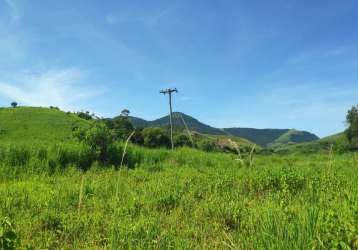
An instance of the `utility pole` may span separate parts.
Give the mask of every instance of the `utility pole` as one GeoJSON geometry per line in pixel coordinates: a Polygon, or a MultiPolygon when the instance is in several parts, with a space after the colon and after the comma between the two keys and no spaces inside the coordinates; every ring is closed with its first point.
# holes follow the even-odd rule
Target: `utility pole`
{"type": "Polygon", "coordinates": [[[172,114],[172,93],[176,93],[179,91],[176,88],[172,89],[169,88],[169,89],[162,90],[159,92],[165,95],[168,94],[169,96],[169,100],[170,116],[170,123],[171,131],[170,129],[171,135],[170,133],[171,137],[171,146],[172,150],[174,149],[173,136],[173,131],[172,114]]]}

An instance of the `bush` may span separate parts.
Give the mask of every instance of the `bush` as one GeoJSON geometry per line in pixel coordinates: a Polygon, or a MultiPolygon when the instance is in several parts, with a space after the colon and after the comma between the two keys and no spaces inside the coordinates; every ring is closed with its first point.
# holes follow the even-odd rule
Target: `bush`
{"type": "Polygon", "coordinates": [[[177,147],[181,147],[186,146],[191,147],[192,145],[192,143],[188,135],[184,134],[178,134],[176,135],[175,135],[173,139],[174,141],[174,145],[177,147]]]}
{"type": "Polygon", "coordinates": [[[211,152],[217,150],[217,148],[215,142],[214,142],[210,140],[204,139],[205,140],[200,140],[200,141],[196,143],[196,147],[199,149],[207,152],[211,152]]]}
{"type": "Polygon", "coordinates": [[[170,141],[169,137],[165,131],[164,129],[158,128],[146,128],[143,130],[144,146],[151,147],[170,147],[170,141]]]}
{"type": "Polygon", "coordinates": [[[135,133],[133,135],[131,139],[131,143],[132,142],[138,145],[142,145],[144,144],[143,129],[135,129],[135,133]]]}
{"type": "Polygon", "coordinates": [[[93,119],[93,115],[92,115],[87,111],[85,112],[78,112],[76,113],[78,117],[79,117],[86,120],[91,120],[93,119]]]}
{"type": "Polygon", "coordinates": [[[7,218],[4,218],[0,220],[0,249],[12,250],[17,248],[16,247],[18,242],[18,237],[12,224],[7,218]]]}
{"type": "Polygon", "coordinates": [[[126,140],[129,136],[134,130],[134,128],[130,121],[129,121],[127,117],[118,117],[120,118],[104,120],[108,128],[111,129],[115,139],[120,140],[126,140]]]}
{"type": "Polygon", "coordinates": [[[49,165],[50,169],[56,168],[56,165],[65,168],[70,165],[74,165],[78,168],[84,170],[88,170],[91,166],[93,162],[97,159],[97,156],[93,150],[87,145],[80,143],[76,144],[61,144],[55,147],[55,159],[49,159],[49,165]]]}
{"type": "Polygon", "coordinates": [[[349,127],[348,128],[345,132],[346,135],[351,145],[351,147],[356,148],[358,148],[358,106],[353,106],[348,112],[346,117],[346,121],[349,127]]]}
{"type": "Polygon", "coordinates": [[[63,168],[67,167],[70,164],[72,164],[76,162],[77,160],[77,150],[71,145],[62,144],[58,146],[56,152],[56,162],[63,168]]]}
{"type": "Polygon", "coordinates": [[[98,156],[98,159],[103,163],[107,162],[108,160],[108,150],[114,139],[109,129],[104,122],[96,122],[87,130],[79,130],[75,131],[74,135],[81,141],[85,144],[89,146],[92,151],[92,154],[98,156]]]}

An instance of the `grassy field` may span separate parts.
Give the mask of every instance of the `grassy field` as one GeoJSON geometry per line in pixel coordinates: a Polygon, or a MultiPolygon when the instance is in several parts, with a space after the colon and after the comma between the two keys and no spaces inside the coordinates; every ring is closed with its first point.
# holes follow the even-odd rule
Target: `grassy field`
{"type": "Polygon", "coordinates": [[[206,153],[189,149],[180,149],[173,152],[165,150],[151,150],[130,146],[126,162],[131,161],[132,169],[125,167],[118,171],[95,163],[88,172],[79,171],[73,163],[61,165],[61,153],[52,160],[57,167],[50,166],[48,158],[33,150],[27,160],[18,165],[10,159],[11,152],[3,156],[0,166],[0,218],[3,218],[1,232],[7,232],[9,242],[13,241],[17,248],[50,249],[332,249],[358,249],[358,155],[350,154],[339,155],[313,154],[309,156],[298,155],[282,156],[256,156],[251,167],[244,161],[239,161],[234,154],[206,153]]]}
{"type": "Polygon", "coordinates": [[[71,140],[72,134],[72,128],[77,126],[78,127],[88,126],[88,121],[84,120],[73,114],[66,114],[66,113],[56,109],[29,107],[18,107],[16,108],[0,108],[0,145],[7,144],[25,144],[38,143],[52,145],[50,144],[71,140]]]}
{"type": "MultiPolygon", "coordinates": [[[[243,150],[240,157],[233,153],[211,153],[185,148],[177,149],[173,152],[165,149],[149,149],[130,144],[124,156],[124,142],[115,142],[108,150],[107,163],[100,163],[88,146],[75,140],[72,136],[72,128],[89,126],[89,122],[55,109],[34,108],[0,109],[0,249],[358,249],[358,153],[336,154],[336,137],[321,140],[315,143],[290,146],[287,154],[249,154],[243,150]],[[333,151],[326,150],[333,144],[333,151]]],[[[224,136],[212,140],[231,140],[243,146],[251,142],[224,136]]]]}

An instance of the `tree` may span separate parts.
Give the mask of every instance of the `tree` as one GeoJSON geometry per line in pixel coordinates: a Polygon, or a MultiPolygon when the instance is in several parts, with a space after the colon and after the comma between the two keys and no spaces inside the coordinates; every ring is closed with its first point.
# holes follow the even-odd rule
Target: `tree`
{"type": "Polygon", "coordinates": [[[91,120],[93,119],[93,115],[91,115],[89,111],[85,111],[87,112],[77,112],[77,116],[83,119],[87,120],[91,120]]]}
{"type": "Polygon", "coordinates": [[[345,132],[347,138],[352,147],[357,147],[358,145],[358,104],[357,106],[353,106],[347,113],[346,118],[346,122],[348,126],[347,130],[345,132]]]}
{"type": "Polygon", "coordinates": [[[106,119],[105,122],[109,129],[111,129],[116,140],[126,140],[129,136],[134,130],[134,128],[131,122],[125,117],[124,117],[121,116],[114,119],[106,119]]]}
{"type": "Polygon", "coordinates": [[[123,109],[121,112],[120,116],[122,117],[126,117],[127,118],[129,116],[130,112],[128,109],[123,109]]]}
{"type": "Polygon", "coordinates": [[[18,106],[18,103],[16,102],[12,102],[11,105],[14,109],[15,108],[18,106]]]}
{"type": "Polygon", "coordinates": [[[110,130],[109,129],[104,122],[95,122],[89,129],[85,130],[79,130],[75,131],[74,136],[78,138],[81,141],[90,147],[91,149],[96,155],[101,162],[107,162],[108,158],[108,150],[111,145],[112,145],[113,141],[113,137],[110,130]]]}

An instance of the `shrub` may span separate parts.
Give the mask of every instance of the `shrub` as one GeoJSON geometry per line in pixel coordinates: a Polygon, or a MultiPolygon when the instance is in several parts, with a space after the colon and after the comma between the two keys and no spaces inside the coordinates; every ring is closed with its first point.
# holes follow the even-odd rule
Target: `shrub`
{"type": "Polygon", "coordinates": [[[7,218],[4,218],[0,220],[0,249],[12,250],[17,248],[16,247],[18,242],[18,237],[14,228],[12,224],[7,218]]]}
{"type": "Polygon", "coordinates": [[[178,134],[176,135],[175,135],[173,139],[174,141],[174,145],[177,147],[181,147],[186,146],[191,147],[192,145],[192,143],[189,137],[187,136],[189,135],[182,134],[178,134]]]}
{"type": "Polygon", "coordinates": [[[108,164],[116,166],[119,166],[121,162],[123,152],[123,148],[121,144],[117,143],[115,144],[111,144],[108,148],[108,164]]]}
{"type": "Polygon", "coordinates": [[[92,154],[97,156],[100,161],[104,163],[108,161],[108,149],[113,142],[113,137],[109,129],[104,122],[96,122],[87,130],[76,130],[74,134],[77,138],[85,144],[89,146],[92,151],[92,154]]]}
{"type": "Polygon", "coordinates": [[[86,120],[92,120],[93,118],[93,116],[88,112],[90,111],[85,111],[87,112],[78,112],[76,113],[78,117],[79,117],[86,120]]]}
{"type": "Polygon", "coordinates": [[[164,129],[158,128],[146,128],[143,130],[144,146],[151,147],[169,147],[170,145],[170,140],[167,134],[164,129]]]}
{"type": "Polygon", "coordinates": [[[77,150],[71,145],[61,144],[57,147],[56,154],[56,160],[61,167],[64,168],[68,166],[68,165],[76,162],[77,160],[77,150]]]}
{"type": "Polygon", "coordinates": [[[127,117],[125,117],[121,116],[121,117],[115,119],[111,119],[105,120],[105,122],[109,129],[111,129],[115,139],[120,140],[126,140],[132,132],[133,132],[134,128],[130,121],[129,121],[127,117]]]}
{"type": "Polygon", "coordinates": [[[346,135],[352,147],[356,148],[357,146],[358,148],[358,106],[353,106],[348,112],[346,116],[346,121],[349,127],[348,128],[345,132],[346,135]]]}
{"type": "Polygon", "coordinates": [[[216,150],[216,146],[215,142],[212,141],[207,139],[203,139],[205,140],[200,140],[200,141],[196,143],[196,147],[201,150],[209,152],[215,151],[216,150]]]}
{"type": "Polygon", "coordinates": [[[142,145],[144,144],[143,129],[135,129],[135,133],[133,135],[131,139],[131,143],[132,142],[138,145],[142,145]]]}

